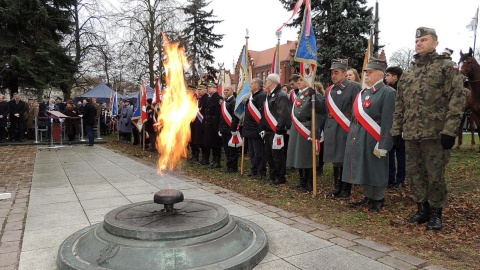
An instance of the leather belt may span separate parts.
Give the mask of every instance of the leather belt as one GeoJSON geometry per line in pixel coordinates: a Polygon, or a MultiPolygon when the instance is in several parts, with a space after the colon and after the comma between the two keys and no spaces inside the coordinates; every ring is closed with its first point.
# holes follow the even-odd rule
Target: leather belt
{"type": "MultiPolygon", "coordinates": [[[[352,114],[349,112],[344,112],[343,114],[347,117],[351,117],[352,114]]],[[[332,114],[330,113],[328,113],[327,116],[327,118],[331,118],[330,119],[334,118],[332,114]]]]}

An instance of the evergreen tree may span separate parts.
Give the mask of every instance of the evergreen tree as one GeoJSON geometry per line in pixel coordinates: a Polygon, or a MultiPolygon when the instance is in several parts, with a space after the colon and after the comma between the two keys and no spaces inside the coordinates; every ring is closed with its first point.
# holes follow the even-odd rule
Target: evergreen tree
{"type": "MultiPolygon", "coordinates": [[[[330,82],[330,74],[331,60],[337,58],[345,58],[349,60],[349,67],[355,68],[360,71],[362,67],[372,22],[372,7],[366,7],[366,0],[311,0],[312,18],[312,23],[314,27],[317,41],[318,51],[318,59],[317,78],[324,84],[330,82]]],[[[279,0],[288,10],[292,10],[297,0],[279,0]]],[[[300,27],[303,17],[304,4],[298,18],[289,26],[300,27]]]]}
{"type": "Polygon", "coordinates": [[[58,0],[54,1],[42,0],[0,0],[0,89],[4,94],[7,87],[11,94],[18,92],[18,87],[29,87],[38,89],[38,97],[42,94],[43,90],[51,86],[58,87],[69,96],[70,91],[69,87],[75,68],[73,60],[67,56],[66,49],[62,46],[63,36],[71,31],[71,22],[66,8],[76,0],[58,0]]]}
{"type": "Polygon", "coordinates": [[[213,69],[210,65],[214,63],[214,57],[212,54],[213,48],[219,48],[224,47],[218,43],[222,40],[224,34],[213,34],[214,25],[223,22],[220,20],[212,20],[211,18],[215,17],[212,10],[208,12],[203,10],[211,3],[204,0],[189,0],[187,5],[183,10],[187,17],[186,21],[187,25],[183,32],[184,37],[187,41],[186,48],[186,53],[190,63],[192,73],[188,84],[197,85],[201,75],[204,71],[213,69]]]}

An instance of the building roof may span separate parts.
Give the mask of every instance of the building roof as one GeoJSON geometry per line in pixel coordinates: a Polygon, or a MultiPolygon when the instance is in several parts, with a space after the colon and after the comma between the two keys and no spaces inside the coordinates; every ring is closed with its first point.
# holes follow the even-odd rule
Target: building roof
{"type": "MultiPolygon", "coordinates": [[[[262,51],[257,51],[249,50],[250,57],[253,58],[254,64],[257,67],[267,65],[271,65],[276,47],[276,46],[262,51]]],[[[290,50],[295,50],[296,46],[296,42],[294,41],[287,41],[287,43],[283,44],[281,44],[279,50],[280,50],[280,54],[279,60],[282,61],[287,60],[291,58],[290,54],[290,50]]]]}

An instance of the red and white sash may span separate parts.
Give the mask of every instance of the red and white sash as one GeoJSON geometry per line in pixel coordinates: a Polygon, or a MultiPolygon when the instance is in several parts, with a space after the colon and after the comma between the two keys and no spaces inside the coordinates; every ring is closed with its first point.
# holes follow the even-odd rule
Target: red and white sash
{"type": "Polygon", "coordinates": [[[350,121],[337,106],[333,100],[331,96],[331,91],[333,87],[333,85],[332,85],[328,88],[328,92],[326,97],[327,99],[327,105],[329,110],[333,117],[342,127],[346,132],[349,132],[350,122],[350,121]]]}
{"type": "MultiPolygon", "coordinates": [[[[197,112],[197,119],[201,122],[199,123],[203,123],[203,118],[204,118],[202,114],[200,112],[200,107],[197,112]]],[[[199,100],[197,100],[197,108],[199,104],[199,100]]]]}
{"type": "Polygon", "coordinates": [[[261,118],[261,114],[254,104],[253,103],[253,98],[254,97],[250,96],[249,101],[247,107],[247,108],[257,123],[260,123],[261,118]]]}
{"type": "Polygon", "coordinates": [[[226,101],[222,102],[222,108],[221,106],[222,112],[222,114],[225,121],[230,128],[232,124],[232,117],[228,111],[226,107],[226,102],[224,102],[226,101]]]}
{"type": "MultiPolygon", "coordinates": [[[[306,139],[310,141],[312,140],[311,135],[311,131],[306,128],[298,119],[294,114],[294,108],[296,107],[293,107],[291,113],[291,118],[294,125],[299,133],[306,139]]],[[[320,151],[321,147],[321,141],[319,140],[315,140],[316,146],[316,154],[318,155],[320,151]]]]}
{"type": "Polygon", "coordinates": [[[233,132],[231,137],[228,143],[228,146],[233,147],[241,147],[243,145],[243,141],[238,131],[234,132],[233,132]]]}
{"type": "Polygon", "coordinates": [[[297,97],[294,90],[293,89],[290,93],[290,98],[293,104],[294,103],[295,103],[297,97]]]}
{"type": "Polygon", "coordinates": [[[364,111],[362,103],[362,99],[361,96],[363,91],[362,91],[358,93],[354,103],[354,109],[355,115],[359,122],[367,131],[370,135],[374,137],[377,142],[380,141],[380,133],[381,129],[379,125],[364,111]]]}
{"type": "Polygon", "coordinates": [[[268,97],[265,102],[264,110],[264,114],[266,118],[267,122],[272,130],[275,132],[276,132],[276,127],[278,123],[278,122],[271,113],[269,109],[268,102],[268,97]]]}

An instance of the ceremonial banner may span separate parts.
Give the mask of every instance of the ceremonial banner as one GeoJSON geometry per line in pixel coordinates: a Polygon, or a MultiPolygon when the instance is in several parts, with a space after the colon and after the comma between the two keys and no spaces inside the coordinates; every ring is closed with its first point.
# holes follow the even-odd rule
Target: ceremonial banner
{"type": "Polygon", "coordinates": [[[241,59],[241,63],[239,71],[239,77],[237,95],[234,112],[237,116],[237,117],[241,118],[245,110],[244,101],[249,98],[250,92],[250,77],[248,72],[247,59],[248,53],[246,44],[243,48],[241,59]]]}
{"type": "Polygon", "coordinates": [[[306,81],[309,86],[313,87],[315,79],[317,63],[317,48],[315,35],[313,26],[311,22],[311,17],[310,0],[305,0],[306,5],[303,18],[301,32],[299,37],[298,44],[294,59],[295,61],[300,62],[300,73],[306,81]]]}

